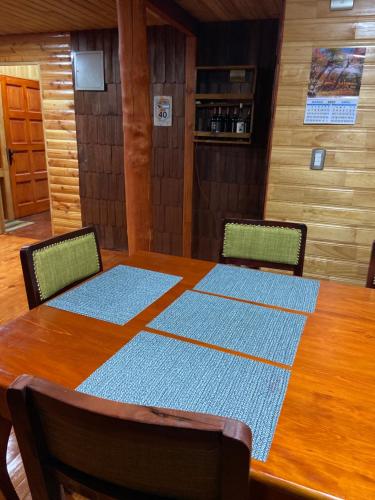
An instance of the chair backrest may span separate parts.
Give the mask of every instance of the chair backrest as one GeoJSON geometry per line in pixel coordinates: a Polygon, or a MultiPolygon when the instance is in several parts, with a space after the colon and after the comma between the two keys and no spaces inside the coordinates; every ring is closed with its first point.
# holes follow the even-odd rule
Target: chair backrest
{"type": "Polygon", "coordinates": [[[102,262],[97,234],[94,226],[90,226],[21,248],[20,255],[29,307],[31,309],[80,282],[102,271],[102,262]]]}
{"type": "Polygon", "coordinates": [[[372,250],[370,260],[368,273],[366,286],[369,288],[375,288],[375,241],[373,241],[372,248],[372,250]]]}
{"type": "Polygon", "coordinates": [[[94,492],[100,492],[110,497],[125,499],[152,498],[244,500],[248,499],[251,444],[251,431],[247,425],[239,421],[204,414],[112,402],[76,392],[41,379],[23,375],[16,380],[7,391],[7,401],[33,499],[42,500],[60,499],[59,489],[61,484],[91,498],[94,492]]]}
{"type": "Polygon", "coordinates": [[[220,256],[220,262],[230,264],[244,265],[253,268],[266,267],[293,271],[294,275],[302,276],[303,272],[307,230],[307,225],[287,222],[243,219],[223,219],[222,246],[220,256]]]}

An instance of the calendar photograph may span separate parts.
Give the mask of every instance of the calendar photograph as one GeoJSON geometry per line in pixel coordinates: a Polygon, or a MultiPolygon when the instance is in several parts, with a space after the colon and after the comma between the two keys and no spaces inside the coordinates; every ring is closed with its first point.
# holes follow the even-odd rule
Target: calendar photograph
{"type": "Polygon", "coordinates": [[[362,47],[352,48],[313,48],[310,76],[308,87],[304,121],[305,124],[329,124],[334,125],[355,124],[360,93],[361,83],[365,59],[366,48],[362,47]]]}
{"type": "Polygon", "coordinates": [[[366,48],[362,47],[356,47],[354,48],[314,48],[313,50],[308,93],[308,97],[330,97],[359,96],[360,89],[365,57],[366,48]]]}

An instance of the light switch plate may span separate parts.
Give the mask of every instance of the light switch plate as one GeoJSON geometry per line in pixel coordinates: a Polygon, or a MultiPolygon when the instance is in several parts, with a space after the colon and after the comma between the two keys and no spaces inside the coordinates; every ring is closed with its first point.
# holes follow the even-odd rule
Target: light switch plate
{"type": "Polygon", "coordinates": [[[330,3],[330,10],[348,10],[353,9],[354,4],[354,0],[331,0],[330,3]]]}
{"type": "Polygon", "coordinates": [[[322,170],[324,167],[325,160],[326,154],[326,150],[324,149],[313,149],[311,158],[310,169],[317,170],[322,170]]]}

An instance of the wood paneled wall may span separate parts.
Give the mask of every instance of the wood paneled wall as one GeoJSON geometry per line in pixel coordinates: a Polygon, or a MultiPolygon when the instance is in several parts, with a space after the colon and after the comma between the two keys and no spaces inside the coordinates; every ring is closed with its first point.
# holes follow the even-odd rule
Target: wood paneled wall
{"type": "Polygon", "coordinates": [[[286,15],[282,48],[280,74],[272,149],[266,212],[266,218],[305,222],[308,226],[308,238],[305,271],[307,275],[363,284],[365,279],[370,255],[370,244],[375,237],[375,3],[371,0],[356,0],[353,10],[329,12],[329,0],[286,0],[286,15]],[[367,50],[356,125],[335,126],[303,125],[305,102],[313,47],[342,47],[347,46],[366,46],[367,50]],[[311,150],[314,146],[328,148],[324,171],[313,171],[309,169],[311,150]]]}
{"type": "Polygon", "coordinates": [[[77,150],[72,81],[72,72],[70,38],[70,34],[31,34],[29,35],[14,35],[0,36],[0,63],[38,63],[40,67],[40,78],[42,95],[49,182],[51,201],[52,222],[54,233],[60,233],[81,227],[81,215],[79,195],[77,150]]]}
{"type": "Polygon", "coordinates": [[[40,77],[39,64],[34,64],[32,65],[15,65],[17,66],[9,65],[4,65],[0,66],[0,75],[4,75],[34,80],[40,81],[40,77]]]}
{"type": "Polygon", "coordinates": [[[153,213],[153,240],[152,247],[154,251],[162,252],[177,255],[182,255],[182,224],[184,160],[184,116],[185,94],[185,35],[169,26],[156,26],[148,28],[151,92],[151,105],[153,106],[153,95],[163,95],[172,96],[173,100],[172,127],[153,127],[152,193],[153,213]]]}
{"type": "Polygon", "coordinates": [[[258,75],[255,99],[254,128],[253,140],[251,146],[223,145],[196,144],[195,164],[193,238],[193,256],[199,258],[217,260],[221,243],[221,220],[226,217],[243,218],[262,218],[266,175],[266,156],[270,117],[278,28],[278,20],[263,20],[242,22],[202,24],[198,40],[198,65],[230,65],[255,64],[258,68],[258,75]]]}
{"type": "Polygon", "coordinates": [[[105,248],[112,249],[127,249],[125,206],[123,144],[121,92],[118,52],[118,36],[117,29],[76,32],[72,34],[72,47],[73,51],[84,50],[102,50],[104,54],[105,76],[105,91],[101,92],[91,91],[75,91],[75,97],[81,202],[83,224],[94,224],[97,228],[101,245],[105,248]]]}

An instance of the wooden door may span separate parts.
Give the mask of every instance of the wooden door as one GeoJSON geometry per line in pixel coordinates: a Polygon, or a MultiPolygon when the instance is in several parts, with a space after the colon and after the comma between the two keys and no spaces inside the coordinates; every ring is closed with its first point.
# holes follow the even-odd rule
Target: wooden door
{"type": "Polygon", "coordinates": [[[2,94],[4,121],[13,198],[15,217],[22,217],[44,211],[49,209],[49,194],[46,163],[40,91],[38,81],[5,76],[0,77],[2,94]]]}

